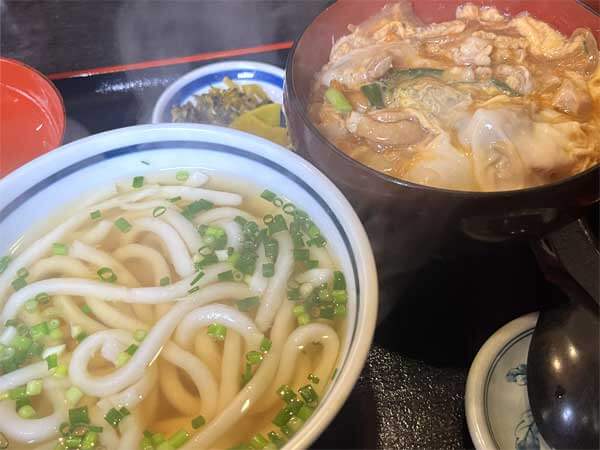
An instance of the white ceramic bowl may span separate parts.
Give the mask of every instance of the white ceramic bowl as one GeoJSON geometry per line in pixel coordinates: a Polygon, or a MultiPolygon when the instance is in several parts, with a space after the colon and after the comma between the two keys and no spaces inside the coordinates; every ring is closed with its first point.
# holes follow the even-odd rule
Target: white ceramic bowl
{"type": "Polygon", "coordinates": [[[171,123],[171,110],[173,106],[180,106],[191,100],[193,96],[208,92],[211,86],[222,88],[226,87],[222,81],[226,76],[239,85],[250,84],[259,84],[274,103],[283,104],[283,87],[285,75],[284,70],[273,65],[249,61],[230,61],[228,62],[216,63],[203,66],[184,75],[168,87],[159,98],[153,111],[152,123],[171,123]]]}
{"type": "Polygon", "coordinates": [[[306,448],[321,434],[342,406],[358,378],[368,353],[375,327],[378,297],[376,271],[370,245],[362,225],[348,202],[341,193],[322,173],[296,154],[266,140],[244,133],[224,128],[204,125],[165,124],[137,126],[106,132],[68,144],[36,159],[0,180],[0,255],[7,253],[10,246],[30,227],[40,223],[86,193],[95,191],[113,180],[150,171],[178,168],[194,168],[229,173],[280,194],[306,210],[322,231],[346,274],[349,295],[348,310],[348,326],[342,345],[337,374],[317,411],[289,443],[288,448],[306,448]]]}

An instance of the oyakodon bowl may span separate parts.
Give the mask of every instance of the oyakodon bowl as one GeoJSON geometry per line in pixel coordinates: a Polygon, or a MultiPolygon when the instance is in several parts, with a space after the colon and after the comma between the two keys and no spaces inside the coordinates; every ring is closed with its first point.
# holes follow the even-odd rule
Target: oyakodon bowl
{"type": "Polygon", "coordinates": [[[268,188],[302,206],[322,231],[348,279],[348,302],[347,330],[343,338],[337,372],[317,410],[288,444],[288,448],[306,448],[319,436],[340,409],[358,379],[373,337],[378,302],[377,279],[373,257],[366,234],[351,206],[337,188],[320,172],[304,160],[288,150],[261,138],[233,130],[207,125],[165,124],[136,126],[102,133],[71,143],[34,160],[0,181],[0,254],[7,254],[11,244],[32,228],[40,232],[47,226],[49,218],[80,199],[83,194],[93,192],[115,180],[165,169],[192,168],[234,176],[263,188],[268,188]]]}
{"type": "MultiPolygon", "coordinates": [[[[291,138],[298,152],[311,161],[332,179],[349,198],[361,218],[371,240],[377,263],[380,282],[380,310],[391,307],[386,297],[395,297],[409,282],[417,269],[442,247],[450,247],[449,255],[470,244],[473,239],[489,242],[499,242],[517,238],[536,238],[581,216],[589,206],[600,199],[600,170],[598,166],[556,183],[514,191],[490,192],[465,192],[429,187],[394,178],[376,171],[351,158],[328,141],[308,117],[307,108],[315,75],[328,60],[333,41],[349,33],[347,24],[358,24],[377,13],[389,0],[339,0],[321,14],[308,26],[288,56],[284,102],[291,138]]],[[[598,16],[574,0],[557,0],[549,8],[547,2],[521,1],[472,2],[476,4],[496,5],[501,11],[515,14],[525,10],[569,35],[577,27],[590,27],[598,40],[598,16]]],[[[426,23],[453,19],[456,7],[468,0],[414,0],[413,6],[417,15],[426,23]]]]}

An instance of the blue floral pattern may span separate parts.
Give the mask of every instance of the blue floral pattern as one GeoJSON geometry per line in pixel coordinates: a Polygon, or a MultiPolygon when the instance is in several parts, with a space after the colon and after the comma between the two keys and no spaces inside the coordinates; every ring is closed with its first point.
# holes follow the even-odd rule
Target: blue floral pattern
{"type": "MultiPolygon", "coordinates": [[[[515,450],[540,450],[540,444],[539,433],[531,412],[529,409],[522,414],[514,432],[515,438],[515,450]]],[[[514,383],[519,386],[527,386],[527,364],[522,363],[508,371],[506,375],[506,381],[510,383],[514,383]]]]}
{"type": "Polygon", "coordinates": [[[520,386],[527,386],[527,364],[524,363],[514,368],[510,369],[506,375],[506,380],[509,382],[513,382],[520,386]]]}

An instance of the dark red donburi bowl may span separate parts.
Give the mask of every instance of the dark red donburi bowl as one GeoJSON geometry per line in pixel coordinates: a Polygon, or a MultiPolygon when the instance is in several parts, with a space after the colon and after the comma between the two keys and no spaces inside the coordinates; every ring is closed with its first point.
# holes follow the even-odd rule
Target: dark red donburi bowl
{"type": "MultiPolygon", "coordinates": [[[[352,159],[330,143],[309,120],[307,110],[310,88],[315,75],[327,61],[333,41],[348,33],[346,25],[359,23],[377,12],[389,1],[379,0],[339,0],[316,18],[307,28],[292,50],[287,63],[284,101],[291,137],[298,152],[311,161],[332,179],[348,197],[362,219],[371,240],[377,261],[383,300],[387,294],[397,296],[395,285],[429,260],[432,253],[443,247],[457,248],[472,239],[491,242],[520,238],[537,238],[583,215],[588,207],[600,199],[600,170],[598,166],[559,182],[538,187],[505,192],[461,192],[419,185],[382,174],[352,159]]],[[[476,4],[495,5],[502,11],[514,14],[525,11],[551,24],[568,36],[577,27],[589,27],[598,39],[600,32],[600,17],[574,0],[500,1],[475,1],[476,4]]],[[[456,7],[467,0],[414,0],[416,14],[425,22],[451,20],[454,16],[456,7]]]]}

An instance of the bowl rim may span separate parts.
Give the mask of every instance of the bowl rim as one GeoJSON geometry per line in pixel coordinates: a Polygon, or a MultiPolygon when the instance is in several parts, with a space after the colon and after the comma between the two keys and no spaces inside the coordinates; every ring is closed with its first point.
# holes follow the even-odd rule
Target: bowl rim
{"type": "Polygon", "coordinates": [[[285,95],[286,103],[299,114],[305,127],[306,127],[331,151],[351,165],[366,172],[371,176],[375,176],[385,182],[396,186],[462,198],[479,198],[483,200],[510,197],[521,194],[534,194],[546,190],[562,187],[570,183],[586,177],[595,172],[600,178],[600,163],[574,175],[546,184],[518,189],[495,191],[485,191],[455,190],[424,185],[393,177],[378,171],[349,156],[332,143],[321,133],[316,125],[309,118],[303,102],[298,94],[294,77],[294,67],[298,48],[303,39],[307,35],[314,23],[344,2],[336,2],[326,8],[309,23],[295,41],[288,55],[286,66],[285,90],[290,90],[290,95],[285,95]]]}
{"type": "MultiPolygon", "coordinates": [[[[46,75],[29,65],[21,61],[12,58],[6,57],[0,55],[0,65],[6,63],[26,70],[37,76],[50,90],[55,96],[59,103],[61,112],[60,117],[51,116],[52,119],[58,127],[57,146],[50,150],[51,151],[61,146],[63,142],[66,129],[67,116],[63,97],[57,87],[46,75]]],[[[5,177],[19,169],[22,165],[3,175],[5,177]]],[[[36,158],[48,153],[49,151],[40,154],[36,154],[36,158]]],[[[44,109],[46,113],[48,113],[47,109],[41,105],[39,105],[41,109],[44,109]]],[[[0,82],[2,77],[0,75],[0,82]]]]}
{"type": "Polygon", "coordinates": [[[464,400],[467,425],[472,442],[478,450],[488,450],[497,448],[496,443],[488,426],[484,403],[487,378],[498,355],[515,337],[535,328],[539,314],[538,312],[532,312],[511,321],[501,327],[488,338],[478,352],[471,365],[467,377],[464,400]]]}
{"type": "Polygon", "coordinates": [[[358,286],[357,300],[358,306],[354,322],[355,332],[347,334],[350,340],[346,353],[340,357],[340,369],[331,384],[326,398],[317,411],[303,427],[303,432],[296,435],[287,443],[286,448],[308,448],[320,435],[333,419],[344,403],[357,382],[368,355],[374,334],[378,307],[378,292],[377,273],[371,246],[361,222],[346,198],[325,175],[307,161],[287,149],[262,138],[236,130],[209,125],[187,124],[148,124],[117,129],[94,135],[73,142],[38,157],[0,180],[0,191],[17,191],[12,200],[8,198],[3,208],[9,205],[30,187],[45,179],[51,174],[78,163],[93,155],[98,155],[116,148],[153,142],[171,141],[223,142],[232,147],[260,156],[265,159],[280,164],[292,173],[305,180],[310,179],[318,180],[325,189],[321,194],[336,217],[343,217],[343,227],[348,235],[348,246],[355,255],[358,286]],[[227,137],[234,143],[228,142],[227,137]]]}
{"type": "Polygon", "coordinates": [[[266,63],[244,60],[234,60],[207,64],[190,71],[179,77],[170,84],[161,94],[155,104],[152,114],[151,123],[157,124],[164,123],[161,119],[170,100],[185,86],[200,77],[225,70],[245,69],[264,72],[275,76],[285,80],[285,70],[279,67],[266,63]]]}

